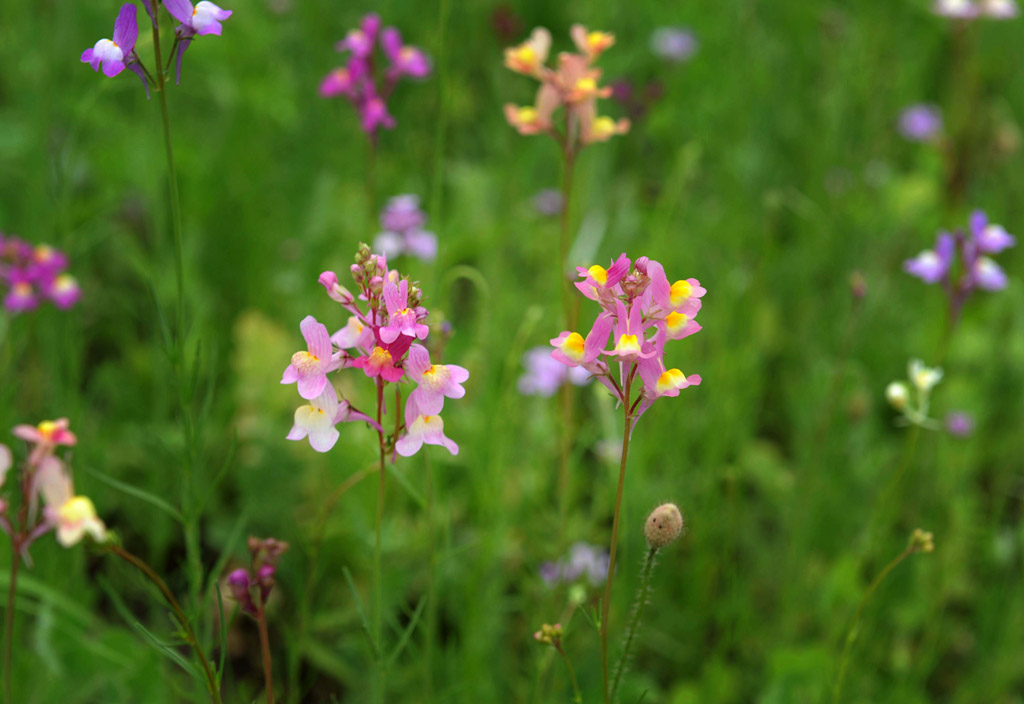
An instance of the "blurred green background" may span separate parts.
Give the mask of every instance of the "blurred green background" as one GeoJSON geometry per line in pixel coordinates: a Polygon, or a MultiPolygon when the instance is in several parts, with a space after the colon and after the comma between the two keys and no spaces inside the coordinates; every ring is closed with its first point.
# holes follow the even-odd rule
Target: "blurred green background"
{"type": "MultiPolygon", "coordinates": [[[[487,702],[569,701],[565,673],[530,634],[564,615],[568,592],[546,587],[536,569],[561,553],[555,492],[560,434],[556,401],[519,395],[520,355],[563,329],[555,269],[559,224],[534,210],[533,194],[559,184],[558,150],[548,139],[521,137],[503,121],[502,103],[532,101],[533,83],[502,68],[502,50],[542,24],[567,51],[572,21],[616,32],[617,44],[600,61],[607,79],[626,79],[657,94],[626,136],[586,150],[579,163],[573,219],[581,265],[626,253],[660,259],[672,277],[696,276],[707,289],[700,334],[670,348],[668,363],[703,376],[703,385],[656,404],[636,430],[628,472],[612,620],[613,657],[637,582],[646,512],[660,501],[675,500],[687,515],[688,535],[663,553],[624,701],[655,704],[820,702],[830,697],[843,636],[865,587],[918,526],[935,532],[936,552],[912,557],[885,581],[865,610],[843,699],[853,702],[1024,702],[1024,469],[1024,299],[1018,250],[1000,256],[1011,286],[971,300],[949,351],[933,411],[967,410],[978,424],[970,439],[924,432],[901,481],[893,483],[906,441],[881,393],[914,356],[936,361],[944,311],[941,292],[902,273],[899,265],[979,206],[1018,235],[1024,231],[1019,123],[1024,110],[1024,21],[974,23],[960,36],[923,1],[527,2],[334,3],[323,0],[235,0],[222,36],[195,41],[169,97],[185,217],[191,343],[200,343],[201,488],[231,462],[202,519],[203,564],[215,577],[244,562],[247,534],[290,540],[269,616],[276,678],[285,701],[367,701],[369,654],[343,568],[369,600],[376,482],[361,482],[323,519],[325,496],[374,461],[376,437],[353,423],[328,455],[285,440],[298,396],[278,383],[308,313],[336,328],[346,320],[315,281],[321,270],[346,270],[357,244],[378,232],[365,199],[366,144],[348,104],[318,98],[318,81],[341,60],[331,47],[371,9],[434,57],[435,72],[427,82],[401,84],[390,105],[399,127],[382,136],[376,175],[378,197],[419,193],[441,242],[437,263],[402,262],[455,331],[444,359],[471,369],[467,399],[446,405],[446,431],[463,449],[456,458],[435,447],[398,466],[408,486],[390,479],[384,536],[385,594],[395,633],[403,628],[428,587],[430,534],[436,533],[437,639],[427,644],[420,627],[390,673],[390,701],[487,702]],[[936,102],[969,155],[963,197],[951,197],[944,158],[934,147],[903,141],[895,127],[901,109],[916,102],[936,102]],[[689,63],[670,65],[651,53],[649,35],[666,24],[692,28],[701,46],[689,63]],[[847,279],[854,269],[866,276],[867,296],[856,308],[847,279]],[[437,483],[434,523],[423,507],[429,464],[437,483]],[[895,504],[880,511],[880,497],[894,485],[895,504]]],[[[77,433],[76,482],[128,548],[152,562],[179,594],[186,590],[180,525],[104,480],[105,476],[179,502],[183,445],[171,368],[161,348],[152,291],[170,315],[174,292],[160,115],[131,74],[107,80],[79,62],[79,53],[110,32],[119,4],[39,1],[0,8],[0,230],[66,249],[86,295],[77,308],[8,318],[0,369],[0,428],[66,415],[77,433]]],[[[19,590],[14,679],[19,702],[176,702],[198,697],[187,676],[132,629],[131,619],[171,640],[167,610],[126,566],[81,547],[66,552],[49,537],[36,545],[19,590]]],[[[618,438],[620,419],[606,393],[592,387],[577,393],[579,429],[572,467],[574,501],[565,539],[608,544],[617,467],[598,452],[599,442],[618,438]]],[[[256,628],[239,617],[228,632],[225,702],[264,701],[256,628]]],[[[601,699],[598,635],[579,612],[562,625],[588,702],[601,699]]],[[[358,405],[371,405],[369,385],[355,372],[337,378],[358,405]]],[[[216,645],[216,595],[209,589],[200,614],[209,644],[216,645]]],[[[148,60],[152,40],[143,31],[138,52],[148,60]]]]}

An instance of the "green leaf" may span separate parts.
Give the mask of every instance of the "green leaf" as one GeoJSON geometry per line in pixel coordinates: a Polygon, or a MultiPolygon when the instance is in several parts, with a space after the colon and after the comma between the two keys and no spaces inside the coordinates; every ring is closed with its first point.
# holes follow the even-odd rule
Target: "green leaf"
{"type": "Polygon", "coordinates": [[[402,634],[398,643],[389,658],[387,665],[389,669],[393,666],[398,657],[407,645],[418,624],[427,600],[425,596],[420,599],[409,623],[402,634]]]}
{"type": "Polygon", "coordinates": [[[180,512],[165,500],[142,489],[116,479],[96,470],[83,467],[84,471],[102,482],[138,499],[142,500],[162,510],[180,523],[184,523],[184,517],[180,512]]]}
{"type": "Polygon", "coordinates": [[[379,661],[381,654],[380,649],[373,637],[365,610],[361,601],[350,572],[346,565],[343,569],[343,573],[352,595],[360,618],[362,629],[370,645],[374,661],[379,661]]]}

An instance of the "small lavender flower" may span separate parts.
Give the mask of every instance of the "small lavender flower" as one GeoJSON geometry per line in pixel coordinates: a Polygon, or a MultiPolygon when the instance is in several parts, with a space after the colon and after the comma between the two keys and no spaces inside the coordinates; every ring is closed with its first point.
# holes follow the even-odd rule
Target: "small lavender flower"
{"type": "Polygon", "coordinates": [[[572,545],[568,554],[556,562],[543,562],[538,569],[538,573],[548,586],[552,587],[560,583],[572,583],[584,577],[592,586],[597,586],[603,583],[607,574],[609,558],[607,551],[601,547],[582,542],[577,542],[572,545]]]}
{"type": "Polygon", "coordinates": [[[904,109],[900,115],[899,122],[899,131],[907,139],[911,141],[922,142],[930,141],[942,132],[943,122],[940,111],[936,106],[928,104],[915,104],[904,109]]]}
{"type": "Polygon", "coordinates": [[[94,71],[99,71],[101,66],[104,74],[109,77],[118,76],[133,59],[134,49],[138,34],[138,29],[136,17],[136,8],[132,3],[127,3],[122,6],[115,23],[112,39],[99,39],[92,48],[84,50],[81,56],[81,61],[89,64],[94,71]]]}
{"type": "Polygon", "coordinates": [[[535,194],[533,200],[534,206],[539,213],[543,215],[553,217],[561,214],[564,207],[564,199],[560,191],[556,189],[544,189],[535,194]]]}
{"type": "Polygon", "coordinates": [[[578,386],[586,385],[590,380],[590,373],[582,367],[568,367],[551,357],[549,346],[533,347],[523,355],[524,374],[520,376],[517,385],[520,393],[524,395],[535,395],[545,397],[549,397],[555,394],[560,386],[568,382],[578,386]]]}
{"type": "Polygon", "coordinates": [[[679,63],[686,61],[694,55],[699,45],[694,33],[688,29],[680,27],[661,27],[652,33],[650,41],[651,50],[660,57],[668,61],[679,63]]]}
{"type": "Polygon", "coordinates": [[[935,247],[931,250],[924,250],[912,259],[908,260],[904,263],[904,271],[928,283],[935,283],[940,281],[947,275],[954,256],[954,241],[952,236],[945,232],[940,232],[937,238],[935,247]]]}
{"type": "Polygon", "coordinates": [[[972,417],[965,412],[959,411],[952,411],[945,416],[945,427],[948,433],[952,436],[962,438],[970,436],[974,430],[974,422],[972,417]]]}
{"type": "Polygon", "coordinates": [[[933,14],[952,19],[972,19],[978,16],[979,12],[978,9],[971,0],[936,0],[932,8],[933,14]]]}
{"type": "Polygon", "coordinates": [[[222,32],[222,23],[232,15],[232,11],[223,9],[209,0],[202,0],[194,6],[189,0],[165,0],[164,5],[170,14],[181,23],[175,30],[175,34],[178,40],[178,49],[176,57],[176,82],[180,82],[181,66],[183,57],[195,36],[215,35],[220,36],[222,32]]]}
{"type": "Polygon", "coordinates": [[[384,229],[374,241],[374,248],[389,258],[393,258],[401,254],[407,254],[426,261],[431,261],[436,258],[438,247],[436,234],[422,229],[428,219],[425,213],[420,207],[420,201],[417,195],[406,194],[393,197],[387,203],[380,216],[380,222],[384,229]]]}

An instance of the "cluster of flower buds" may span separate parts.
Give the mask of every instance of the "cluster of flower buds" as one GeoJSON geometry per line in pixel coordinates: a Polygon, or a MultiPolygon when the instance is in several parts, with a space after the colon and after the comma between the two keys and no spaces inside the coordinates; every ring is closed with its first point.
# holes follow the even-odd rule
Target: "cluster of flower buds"
{"type": "Polygon", "coordinates": [[[550,356],[569,367],[581,366],[610,390],[620,403],[626,404],[634,427],[637,420],[658,398],[678,396],[681,390],[701,382],[700,375],[684,375],[678,368],[666,369],[663,358],[666,341],[683,339],[699,331],[702,327],[695,321],[705,290],[696,279],[678,280],[670,284],[662,264],[641,256],[633,266],[624,253],[607,268],[597,265],[576,269],[583,280],[574,284],[584,296],[599,303],[602,308],[586,338],[576,331],[565,331],[550,341],[554,349],[550,356]],[[642,390],[634,400],[630,391],[636,375],[642,380],[642,390]]]}
{"type": "Polygon", "coordinates": [[[931,390],[941,381],[943,373],[942,368],[932,368],[925,366],[919,359],[911,359],[908,365],[909,384],[899,381],[890,382],[885,391],[886,398],[892,407],[900,413],[907,423],[931,429],[942,427],[928,416],[931,390]]]}
{"type": "Polygon", "coordinates": [[[320,95],[325,98],[341,96],[347,98],[359,115],[362,130],[373,140],[382,127],[392,129],[396,124],[385,104],[399,80],[404,77],[421,78],[428,76],[431,70],[430,60],[422,50],[403,43],[399,30],[393,27],[381,27],[381,18],[375,14],[368,14],[363,19],[359,28],[349,31],[345,39],[338,42],[334,47],[340,52],[349,52],[348,63],[331,71],[322,81],[319,88],[320,95]],[[383,85],[375,69],[375,52],[378,43],[389,65],[383,73],[383,85]]]}
{"type": "Polygon", "coordinates": [[[577,53],[559,53],[557,70],[545,66],[551,46],[550,31],[540,27],[534,29],[529,39],[520,45],[505,49],[505,66],[515,72],[537,79],[540,85],[534,106],[504,105],[504,111],[509,124],[522,135],[550,134],[570,153],[574,153],[581,147],[592,143],[606,141],[615,135],[623,134],[629,130],[630,123],[628,119],[615,120],[597,113],[597,99],[610,97],[612,91],[611,87],[599,87],[601,70],[593,66],[602,53],[614,44],[614,34],[587,30],[584,26],[577,24],[572,26],[570,34],[577,48],[577,53]],[[565,110],[564,130],[559,130],[554,124],[554,113],[563,106],[565,110]]]}
{"type": "MultiPolygon", "coordinates": [[[[102,70],[107,77],[117,76],[127,68],[141,78],[148,97],[150,84],[157,85],[156,79],[146,68],[136,51],[136,44],[138,37],[137,9],[134,3],[124,3],[115,21],[112,39],[99,39],[95,45],[82,53],[81,62],[89,64],[94,71],[102,70]]],[[[172,55],[176,54],[176,74],[179,81],[183,56],[195,36],[220,35],[222,31],[222,22],[232,15],[232,11],[223,9],[208,0],[202,0],[194,5],[188,0],[164,0],[156,3],[157,8],[161,3],[171,16],[180,23],[175,29],[175,40],[172,55]]],[[[152,0],[142,0],[154,28],[159,25],[152,0]]],[[[155,67],[160,71],[165,71],[164,67],[155,67]]]]}
{"type": "Polygon", "coordinates": [[[412,456],[425,444],[442,445],[454,455],[458,453],[458,445],[444,435],[444,425],[440,415],[446,398],[463,398],[469,373],[462,366],[431,363],[428,349],[416,341],[426,341],[430,329],[425,323],[429,311],[422,305],[422,293],[417,284],[388,267],[386,256],[372,253],[367,245],[361,243],[350,272],[360,292],[357,297],[340,285],[335,272],[325,272],[318,278],[330,297],[350,314],[347,323],[333,335],[329,335],[326,327],[310,315],[299,325],[309,349],[295,353],[282,378],[282,384],[297,383],[300,396],[310,402],[296,410],[295,423],[287,439],[298,440],[308,437],[313,449],[324,453],[333,447],[339,436],[336,425],[348,421],[363,421],[383,435],[380,414],[375,421],[338,396],[327,375],[332,372],[349,368],[357,369],[376,383],[379,414],[384,413],[385,385],[409,382],[417,387],[408,394],[403,424],[396,418],[394,435],[387,442],[397,455],[412,456]]]}
{"type": "Polygon", "coordinates": [[[928,283],[940,283],[950,298],[950,309],[955,320],[965,302],[976,289],[992,291],[1004,289],[1008,284],[1006,274],[990,256],[1015,245],[1016,239],[1001,225],[990,223],[985,213],[979,210],[972,213],[969,222],[969,233],[958,230],[953,233],[939,232],[934,249],[923,251],[915,257],[904,262],[904,271],[928,283]]]}
{"type": "Polygon", "coordinates": [[[563,631],[561,624],[557,623],[553,625],[547,624],[543,624],[539,630],[534,633],[534,639],[540,643],[552,646],[559,649],[561,646],[563,631]]]}
{"type": "Polygon", "coordinates": [[[262,539],[250,536],[248,543],[251,559],[251,569],[239,568],[228,574],[227,582],[231,595],[243,611],[257,619],[264,609],[275,582],[275,576],[278,562],[281,556],[289,547],[289,543],[272,538],[262,539]]]}
{"type": "Polygon", "coordinates": [[[983,17],[998,20],[1005,20],[1017,17],[1019,13],[1019,9],[1015,0],[936,0],[932,8],[933,14],[953,19],[968,20],[983,17]]]}
{"type": "Polygon", "coordinates": [[[423,229],[427,220],[426,213],[421,209],[419,196],[407,194],[391,198],[381,213],[380,222],[383,230],[374,241],[374,249],[392,259],[404,253],[428,262],[433,261],[436,257],[438,249],[437,236],[433,233],[423,229]]]}
{"type": "Polygon", "coordinates": [[[930,553],[934,551],[934,546],[933,533],[918,528],[913,531],[909,542],[908,547],[911,552],[919,552],[930,553]]]}
{"type": "Polygon", "coordinates": [[[69,309],[81,298],[81,290],[75,278],[65,272],[68,261],[65,254],[47,245],[33,246],[20,238],[0,233],[0,289],[6,289],[3,295],[3,308],[12,313],[32,310],[45,300],[53,302],[58,308],[69,309]]]}
{"type": "MultiPolygon", "coordinates": [[[[99,542],[106,541],[107,533],[104,524],[98,517],[92,501],[86,497],[75,494],[71,476],[64,462],[54,455],[59,446],[72,447],[78,442],[75,434],[69,430],[69,421],[63,418],[55,421],[45,421],[35,426],[17,425],[12,433],[29,444],[29,452],[20,472],[21,508],[17,515],[8,515],[9,503],[0,497],[0,528],[10,537],[15,552],[29,562],[28,548],[39,537],[55,529],[58,542],[66,548],[78,543],[87,534],[99,542]],[[43,500],[43,509],[39,510],[39,498],[43,500]]],[[[8,447],[0,444],[0,489],[4,485],[7,473],[13,465],[13,455],[8,447]]]]}

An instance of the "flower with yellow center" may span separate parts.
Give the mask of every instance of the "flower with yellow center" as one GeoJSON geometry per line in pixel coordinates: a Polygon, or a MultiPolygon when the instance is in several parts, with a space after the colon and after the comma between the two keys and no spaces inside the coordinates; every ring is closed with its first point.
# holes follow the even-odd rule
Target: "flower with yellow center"
{"type": "Polygon", "coordinates": [[[64,503],[57,511],[58,522],[57,531],[57,540],[63,547],[69,547],[79,542],[87,533],[98,542],[103,542],[106,538],[106,529],[104,524],[97,515],[94,505],[90,499],[84,496],[73,496],[64,503]]]}

